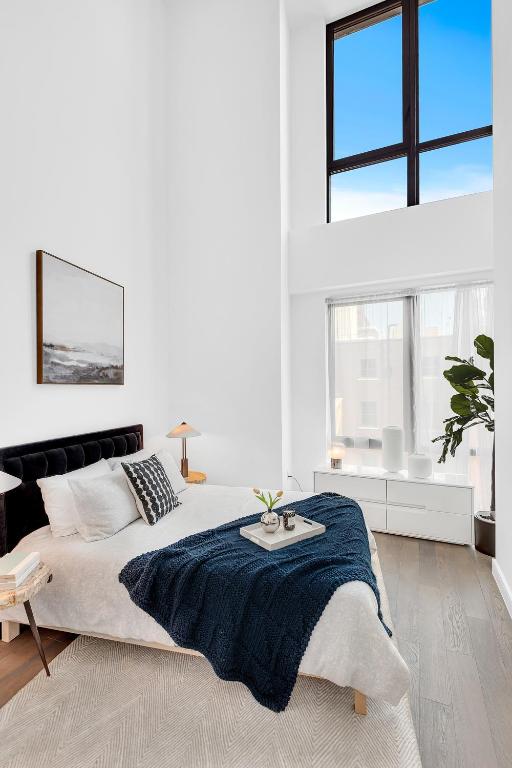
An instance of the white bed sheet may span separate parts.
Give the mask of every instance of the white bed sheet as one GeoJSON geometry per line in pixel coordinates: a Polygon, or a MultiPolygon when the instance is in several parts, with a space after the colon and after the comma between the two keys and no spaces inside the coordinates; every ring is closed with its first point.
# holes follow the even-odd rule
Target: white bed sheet
{"type": "MultiPolygon", "coordinates": [[[[118,575],[123,566],[136,555],[165,546],[189,535],[259,511],[260,506],[249,489],[206,485],[188,487],[180,496],[181,505],[152,528],[140,518],[109,539],[87,543],[77,534],[66,537],[53,538],[48,525],[23,538],[16,549],[40,552],[42,560],[52,568],[53,580],[31,602],[39,626],[69,629],[81,634],[99,634],[136,642],[175,645],[168,634],[149,616],[132,602],[125,588],[118,582],[118,575]]],[[[409,687],[409,672],[393,641],[389,638],[377,616],[376,598],[369,586],[362,582],[351,582],[338,588],[328,604],[312,635],[299,672],[325,678],[340,686],[350,686],[373,698],[397,704],[409,687]]],[[[391,622],[373,535],[369,532],[374,568],[381,594],[386,624],[391,622]]],[[[2,611],[1,620],[27,622],[22,605],[2,611]]],[[[312,495],[287,492],[285,502],[289,503],[312,495]]]]}

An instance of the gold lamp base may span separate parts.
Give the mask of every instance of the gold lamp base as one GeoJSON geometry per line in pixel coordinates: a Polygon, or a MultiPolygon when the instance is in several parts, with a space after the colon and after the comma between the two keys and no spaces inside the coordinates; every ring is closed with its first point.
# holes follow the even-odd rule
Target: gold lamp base
{"type": "Polygon", "coordinates": [[[166,436],[170,438],[180,438],[182,442],[181,474],[186,479],[189,474],[189,469],[187,455],[187,438],[199,436],[201,433],[196,430],[185,422],[182,422],[170,431],[166,436]]]}

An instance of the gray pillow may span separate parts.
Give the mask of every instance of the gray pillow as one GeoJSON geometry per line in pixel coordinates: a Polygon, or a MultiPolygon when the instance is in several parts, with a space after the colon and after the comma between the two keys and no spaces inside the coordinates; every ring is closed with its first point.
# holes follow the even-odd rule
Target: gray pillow
{"type": "Polygon", "coordinates": [[[106,475],[95,478],[80,480],[69,480],[69,484],[74,496],[77,517],[76,524],[80,535],[88,542],[96,541],[110,537],[140,517],[132,494],[129,488],[125,473],[119,468],[106,475]]]}

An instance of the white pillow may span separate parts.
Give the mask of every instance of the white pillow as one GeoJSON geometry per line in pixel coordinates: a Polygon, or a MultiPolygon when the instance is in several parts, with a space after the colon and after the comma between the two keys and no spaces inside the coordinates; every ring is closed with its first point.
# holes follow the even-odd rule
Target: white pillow
{"type": "Polygon", "coordinates": [[[124,457],[113,457],[108,460],[109,466],[113,469],[121,466],[121,463],[132,463],[141,461],[148,458],[155,454],[162,464],[168,477],[174,492],[177,494],[187,489],[187,485],[180,471],[172,454],[164,449],[162,449],[157,452],[146,449],[142,450],[124,457]]]}
{"type": "Polygon", "coordinates": [[[173,455],[169,452],[163,449],[155,454],[162,464],[169,479],[174,492],[177,494],[187,489],[187,485],[175,460],[173,455]]]}
{"type": "Polygon", "coordinates": [[[107,460],[109,467],[113,470],[121,466],[121,462],[127,463],[131,463],[141,461],[147,458],[154,453],[146,449],[141,449],[135,453],[124,456],[115,456],[107,460]]]}
{"type": "Polygon", "coordinates": [[[72,478],[91,477],[96,477],[110,473],[109,465],[104,458],[97,462],[80,469],[72,471],[63,475],[57,475],[36,480],[43,498],[45,511],[49,519],[52,534],[57,537],[70,535],[77,533],[75,501],[68,480],[72,478]]]}
{"type": "Polygon", "coordinates": [[[136,504],[127,482],[126,476],[122,468],[118,468],[101,477],[70,480],[70,486],[74,495],[77,517],[77,527],[80,534],[88,543],[110,537],[140,517],[136,504]]]}

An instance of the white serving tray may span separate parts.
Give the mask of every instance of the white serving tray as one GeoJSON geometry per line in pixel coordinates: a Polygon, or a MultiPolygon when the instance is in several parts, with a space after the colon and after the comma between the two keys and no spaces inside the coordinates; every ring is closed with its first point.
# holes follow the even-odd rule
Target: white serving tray
{"type": "Polygon", "coordinates": [[[251,525],[240,528],[240,534],[249,540],[268,551],[272,551],[286,547],[303,540],[325,533],[326,529],[324,525],[298,515],[294,517],[295,523],[295,529],[291,531],[286,530],[283,526],[283,520],[280,516],[280,528],[274,533],[268,533],[264,531],[259,522],[251,525]]]}

